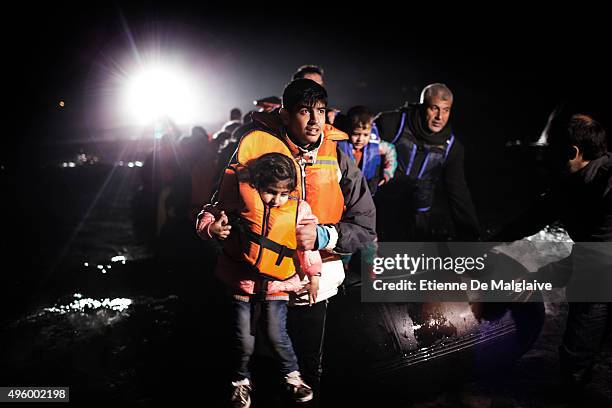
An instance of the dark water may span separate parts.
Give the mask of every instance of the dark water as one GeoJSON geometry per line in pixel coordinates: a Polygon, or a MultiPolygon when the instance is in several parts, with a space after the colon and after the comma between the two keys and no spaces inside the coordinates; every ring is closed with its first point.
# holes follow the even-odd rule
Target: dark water
{"type": "MultiPolygon", "coordinates": [[[[207,247],[186,231],[183,241],[171,243],[175,255],[172,260],[155,258],[145,244],[136,236],[132,227],[132,202],[139,180],[137,167],[98,165],[72,168],[49,167],[17,177],[3,173],[3,189],[14,192],[15,201],[2,203],[5,213],[13,216],[8,240],[2,242],[13,267],[3,269],[3,297],[0,332],[0,385],[70,386],[72,402],[81,404],[147,406],[174,401],[193,401],[205,407],[224,406],[228,394],[227,313],[222,300],[222,290],[211,276],[215,249],[207,247]]],[[[568,406],[559,390],[557,349],[563,330],[567,304],[546,303],[546,320],[542,333],[530,351],[511,366],[479,378],[464,377],[461,367],[447,367],[456,373],[456,382],[431,387],[435,392],[411,389],[408,383],[404,393],[384,397],[392,406],[437,407],[559,407],[568,406]]],[[[594,384],[582,405],[593,406],[602,401],[601,395],[609,394],[612,381],[612,339],[608,339],[597,362],[594,384]]],[[[341,400],[343,392],[354,393],[359,390],[341,387],[332,380],[324,378],[324,386],[341,400]]],[[[261,384],[261,389],[275,390],[272,382],[261,384]]]]}

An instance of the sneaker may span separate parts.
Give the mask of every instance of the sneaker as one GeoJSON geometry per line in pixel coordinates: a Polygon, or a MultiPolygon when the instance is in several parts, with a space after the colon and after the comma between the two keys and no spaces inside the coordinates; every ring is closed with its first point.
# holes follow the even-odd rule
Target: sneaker
{"type": "Polygon", "coordinates": [[[252,389],[248,378],[246,378],[236,382],[232,382],[232,385],[234,388],[231,398],[231,408],[249,408],[251,404],[251,399],[250,395],[252,389]]]}
{"type": "Polygon", "coordinates": [[[295,401],[300,402],[306,402],[312,400],[313,396],[313,391],[301,378],[299,371],[294,371],[285,376],[286,385],[289,392],[295,401]]]}

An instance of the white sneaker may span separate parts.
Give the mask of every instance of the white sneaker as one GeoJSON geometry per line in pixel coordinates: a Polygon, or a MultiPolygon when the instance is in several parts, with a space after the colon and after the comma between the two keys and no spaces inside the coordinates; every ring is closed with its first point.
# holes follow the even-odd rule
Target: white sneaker
{"type": "Polygon", "coordinates": [[[288,391],[296,402],[306,402],[312,400],[313,396],[313,391],[301,378],[299,371],[294,371],[285,376],[285,379],[288,391]]]}
{"type": "Polygon", "coordinates": [[[231,398],[231,408],[249,408],[251,404],[251,399],[250,394],[252,389],[248,377],[236,382],[232,382],[232,385],[234,388],[231,398]]]}

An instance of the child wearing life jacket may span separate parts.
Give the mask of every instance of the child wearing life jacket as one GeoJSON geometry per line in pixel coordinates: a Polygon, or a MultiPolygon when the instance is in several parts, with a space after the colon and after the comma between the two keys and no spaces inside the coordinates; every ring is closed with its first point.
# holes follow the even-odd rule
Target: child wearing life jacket
{"type": "MultiPolygon", "coordinates": [[[[373,124],[374,116],[365,106],[354,106],[342,117],[337,120],[337,125],[349,135],[349,140],[338,142],[338,147],[355,162],[362,172],[372,195],[376,193],[378,188],[392,179],[397,167],[397,157],[394,145],[380,139],[373,124]]],[[[376,240],[364,246],[359,252],[356,262],[352,262],[353,255],[342,255],[343,267],[347,270],[356,263],[371,266],[378,249],[376,240]]]]}
{"type": "Polygon", "coordinates": [[[350,109],[344,117],[337,121],[338,127],[349,135],[349,141],[342,141],[337,144],[359,167],[368,183],[372,195],[374,195],[378,187],[383,185],[393,178],[397,165],[397,157],[395,147],[390,143],[381,140],[373,126],[374,115],[364,106],[355,106],[350,109]]]}
{"type": "Polygon", "coordinates": [[[237,242],[242,251],[249,252],[245,247],[257,250],[255,263],[247,265],[246,272],[244,259],[232,259],[228,256],[221,256],[218,262],[223,262],[219,277],[231,290],[238,366],[235,371],[233,384],[232,407],[250,407],[251,386],[248,365],[254,351],[256,326],[261,317],[266,324],[266,330],[272,346],[281,364],[281,371],[285,378],[288,390],[296,402],[306,402],[313,398],[313,391],[301,378],[295,353],[286,328],[288,293],[308,290],[311,304],[315,302],[322,262],[318,251],[295,251],[295,228],[301,221],[316,220],[308,203],[292,195],[298,183],[296,164],[293,159],[281,153],[267,153],[249,162],[245,168],[237,168],[235,180],[242,181],[240,189],[242,210],[241,215],[226,214],[225,209],[221,208],[216,217],[212,210],[203,213],[197,227],[199,235],[204,238],[216,238],[225,242],[224,249],[225,254],[232,254],[231,240],[237,242]],[[249,213],[257,213],[262,219],[260,235],[250,229],[249,213]],[[296,271],[295,264],[300,267],[301,272],[309,277],[310,285],[305,289],[296,271]],[[282,242],[284,234],[293,235],[282,242]],[[274,272],[275,267],[281,268],[282,272],[274,272]],[[266,265],[268,257],[274,262],[266,265]],[[260,200],[256,206],[250,202],[260,200]],[[257,210],[247,209],[243,207],[252,207],[257,210]],[[282,269],[285,261],[288,266],[282,269]],[[293,228],[287,228],[289,222],[293,228]]]}

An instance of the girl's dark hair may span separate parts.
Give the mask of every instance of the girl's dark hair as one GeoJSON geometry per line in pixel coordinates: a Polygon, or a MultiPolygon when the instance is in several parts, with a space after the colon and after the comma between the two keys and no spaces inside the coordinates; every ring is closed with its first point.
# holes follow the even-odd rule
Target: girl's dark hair
{"type": "Polygon", "coordinates": [[[249,166],[250,184],[258,190],[260,190],[274,183],[290,180],[288,187],[290,191],[296,190],[297,182],[297,175],[294,161],[289,157],[280,153],[267,153],[254,160],[249,166]]]}

